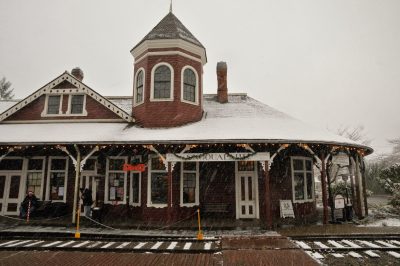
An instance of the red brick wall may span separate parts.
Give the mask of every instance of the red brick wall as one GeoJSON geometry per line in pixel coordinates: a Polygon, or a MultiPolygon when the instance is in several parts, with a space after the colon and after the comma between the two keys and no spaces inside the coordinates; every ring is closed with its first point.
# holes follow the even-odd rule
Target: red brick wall
{"type": "MultiPolygon", "coordinates": [[[[89,119],[121,119],[121,118],[89,96],[86,96],[86,104],[87,116],[71,116],[49,117],[42,117],[41,115],[45,107],[45,100],[46,96],[42,95],[41,97],[29,104],[24,107],[6,119],[5,121],[11,121],[34,120],[59,120],[82,119],[82,120],[89,119]]],[[[68,107],[68,95],[63,95],[63,106],[62,110],[65,112],[68,107]]]]}
{"type": "Polygon", "coordinates": [[[179,55],[166,55],[164,56],[148,56],[135,65],[135,75],[139,68],[143,67],[145,70],[145,94],[144,103],[133,108],[133,115],[138,123],[144,127],[173,127],[182,125],[187,123],[199,121],[202,117],[203,110],[202,109],[202,64],[198,62],[179,55]],[[162,62],[170,63],[174,70],[174,100],[169,102],[150,102],[151,80],[151,71],[154,66],[162,62]],[[181,101],[181,74],[182,68],[187,65],[192,66],[196,71],[199,77],[199,105],[194,105],[182,102],[181,101]]]}

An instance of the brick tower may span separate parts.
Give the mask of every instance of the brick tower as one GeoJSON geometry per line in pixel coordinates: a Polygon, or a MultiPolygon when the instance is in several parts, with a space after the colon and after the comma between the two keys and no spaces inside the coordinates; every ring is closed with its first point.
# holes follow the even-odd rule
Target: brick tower
{"type": "Polygon", "coordinates": [[[131,51],[134,58],[133,107],[133,117],[140,126],[152,128],[167,127],[174,127],[201,120],[203,114],[202,99],[202,85],[203,65],[207,63],[206,51],[204,47],[179,20],[173,13],[169,12],[131,51]]]}

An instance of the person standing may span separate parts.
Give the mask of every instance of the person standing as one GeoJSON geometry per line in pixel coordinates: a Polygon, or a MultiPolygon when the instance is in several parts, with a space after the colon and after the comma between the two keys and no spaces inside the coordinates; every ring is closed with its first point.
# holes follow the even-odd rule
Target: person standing
{"type": "Polygon", "coordinates": [[[90,189],[86,188],[85,188],[82,193],[82,195],[81,197],[83,202],[84,210],[84,214],[86,217],[90,217],[91,209],[92,203],[93,205],[92,193],[90,189]]]}
{"type": "Polygon", "coordinates": [[[21,218],[26,218],[29,211],[29,215],[30,217],[37,207],[38,203],[38,199],[37,198],[34,194],[33,191],[29,190],[25,198],[21,204],[20,215],[21,218]]]}

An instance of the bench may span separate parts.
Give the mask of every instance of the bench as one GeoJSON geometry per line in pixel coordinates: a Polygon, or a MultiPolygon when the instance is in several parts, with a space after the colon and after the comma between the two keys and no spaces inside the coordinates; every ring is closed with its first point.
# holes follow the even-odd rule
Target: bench
{"type": "Polygon", "coordinates": [[[203,208],[202,208],[204,213],[228,213],[229,211],[229,204],[225,203],[205,203],[204,205],[203,203],[203,208]]]}

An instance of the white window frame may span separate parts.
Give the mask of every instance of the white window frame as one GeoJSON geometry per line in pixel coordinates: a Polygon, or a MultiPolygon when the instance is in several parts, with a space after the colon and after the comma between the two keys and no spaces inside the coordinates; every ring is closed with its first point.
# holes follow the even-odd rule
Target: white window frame
{"type": "Polygon", "coordinates": [[[315,199],[315,193],[314,170],[313,172],[314,166],[313,159],[308,157],[300,156],[292,156],[290,161],[291,165],[291,169],[292,189],[292,198],[294,203],[300,203],[313,202],[315,199]],[[296,200],[295,193],[295,185],[294,178],[295,172],[298,173],[303,173],[304,179],[305,177],[303,191],[304,189],[304,199],[300,200],[296,200]],[[311,199],[308,199],[307,188],[307,173],[311,173],[312,177],[312,186],[311,191],[312,195],[311,199]],[[302,160],[303,162],[303,170],[294,170],[294,166],[293,161],[296,160],[302,160]],[[306,161],[310,161],[311,163],[311,170],[306,170],[306,161]]]}
{"type": "Polygon", "coordinates": [[[181,73],[181,102],[182,102],[194,105],[199,105],[199,76],[195,68],[194,68],[191,66],[187,65],[183,67],[181,73]],[[195,92],[195,100],[194,102],[190,101],[184,99],[184,72],[187,68],[188,69],[192,70],[195,74],[196,79],[195,92]]]}
{"type": "Polygon", "coordinates": [[[144,103],[145,95],[145,85],[146,85],[145,81],[146,76],[145,69],[142,67],[137,70],[137,71],[134,78],[134,101],[133,106],[138,106],[144,103]],[[143,73],[143,94],[141,103],[136,101],[137,95],[137,86],[136,88],[138,74],[142,71],[143,73]]]}
{"type": "Polygon", "coordinates": [[[50,200],[50,177],[51,173],[55,172],[60,173],[64,172],[65,173],[64,184],[64,191],[63,200],[52,200],[52,202],[66,202],[67,187],[69,162],[69,157],[67,156],[49,156],[49,161],[48,166],[47,177],[46,182],[47,180],[46,189],[46,200],[50,200]],[[53,158],[54,159],[65,159],[66,161],[66,168],[63,170],[51,170],[51,166],[53,158]]]}
{"type": "Polygon", "coordinates": [[[112,173],[124,173],[124,197],[123,201],[117,201],[117,205],[122,204],[126,204],[127,188],[127,172],[122,170],[109,170],[109,160],[112,159],[123,159],[127,164],[128,160],[128,156],[108,156],[106,162],[106,170],[105,185],[105,189],[104,202],[107,203],[112,203],[116,201],[110,200],[109,199],[109,174],[112,173]]]}
{"type": "Polygon", "coordinates": [[[141,187],[142,173],[139,171],[130,171],[130,190],[129,188],[130,196],[129,201],[130,205],[135,206],[141,206],[141,187]],[[133,174],[139,174],[139,184],[138,198],[138,202],[133,202],[133,190],[132,186],[133,174]]]}
{"type": "Polygon", "coordinates": [[[28,179],[28,174],[31,173],[40,173],[42,174],[41,183],[40,193],[39,197],[37,194],[36,196],[40,199],[44,198],[43,195],[44,183],[45,173],[46,157],[44,156],[36,156],[32,157],[27,160],[26,171],[25,177],[26,176],[24,184],[25,193],[23,194],[26,194],[27,183],[28,179]],[[29,160],[31,160],[32,159],[42,159],[43,163],[42,166],[42,170],[29,170],[29,160]]]}
{"type": "Polygon", "coordinates": [[[199,162],[193,162],[196,163],[196,170],[184,170],[184,163],[186,162],[181,162],[181,166],[180,183],[180,206],[183,207],[191,207],[198,206],[199,204],[199,162]],[[195,182],[196,186],[195,191],[195,203],[184,203],[183,200],[183,185],[184,173],[194,173],[196,174],[196,178],[195,182]]]}
{"type": "MultiPolygon", "coordinates": [[[[151,174],[154,173],[166,173],[168,176],[168,169],[162,170],[152,170],[152,166],[151,161],[153,158],[157,158],[160,156],[155,155],[151,155],[149,156],[148,165],[148,171],[147,190],[147,207],[164,208],[168,207],[168,203],[162,204],[153,204],[151,200],[151,174]]],[[[167,196],[169,192],[167,189],[167,196]]]]}
{"type": "Polygon", "coordinates": [[[64,114],[62,112],[63,94],[57,93],[51,94],[46,94],[45,101],[44,109],[41,114],[41,117],[54,117],[63,116],[64,114]],[[52,96],[60,96],[59,110],[58,114],[48,114],[48,105],[49,97],[52,96]]]}
{"type": "Polygon", "coordinates": [[[150,101],[153,102],[172,101],[173,101],[174,97],[174,70],[172,66],[168,63],[164,62],[162,62],[157,64],[152,68],[151,75],[151,84],[150,101]],[[154,78],[155,70],[162,65],[164,65],[168,67],[170,69],[171,73],[171,81],[170,88],[171,92],[170,94],[170,98],[168,98],[158,99],[154,98],[154,78]]]}
{"type": "Polygon", "coordinates": [[[87,116],[86,103],[86,101],[87,95],[83,93],[71,93],[67,95],[68,97],[68,108],[66,113],[65,116],[87,116]],[[81,114],[73,114],[71,113],[72,109],[72,96],[84,96],[83,101],[83,109],[81,114]]]}

